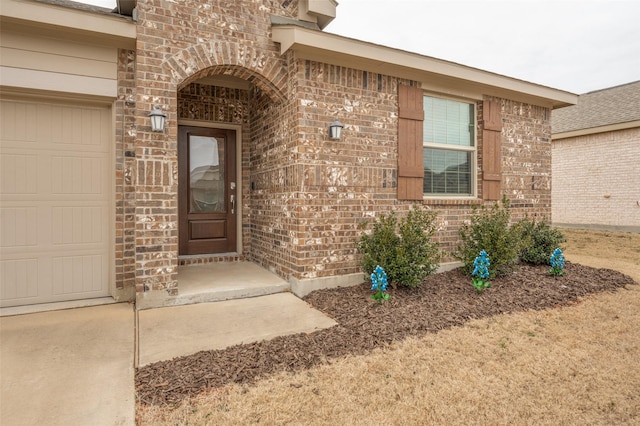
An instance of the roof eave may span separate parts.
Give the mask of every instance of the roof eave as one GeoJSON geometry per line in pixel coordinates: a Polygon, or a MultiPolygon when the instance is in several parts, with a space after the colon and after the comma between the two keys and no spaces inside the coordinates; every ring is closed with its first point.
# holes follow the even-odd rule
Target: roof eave
{"type": "Polygon", "coordinates": [[[95,13],[85,10],[73,9],[40,2],[3,0],[3,4],[0,13],[0,21],[4,24],[25,26],[35,31],[55,31],[57,36],[65,36],[80,37],[84,39],[125,48],[135,48],[136,40],[136,25],[131,19],[115,14],[111,15],[95,13]]]}
{"type": "Polygon", "coordinates": [[[539,85],[443,60],[341,36],[308,29],[295,25],[273,25],[273,40],[281,44],[281,53],[291,50],[296,51],[302,58],[405,78],[421,82],[423,88],[448,94],[476,99],[481,99],[483,95],[488,95],[507,98],[555,109],[576,104],[578,96],[572,93],[539,85]]]}
{"type": "Polygon", "coordinates": [[[552,133],[552,140],[558,140],[577,137],[595,134],[600,133],[624,130],[634,128],[640,128],[640,120],[636,120],[628,122],[621,123],[617,123],[601,126],[589,128],[572,130],[564,131],[562,132],[552,133]]]}

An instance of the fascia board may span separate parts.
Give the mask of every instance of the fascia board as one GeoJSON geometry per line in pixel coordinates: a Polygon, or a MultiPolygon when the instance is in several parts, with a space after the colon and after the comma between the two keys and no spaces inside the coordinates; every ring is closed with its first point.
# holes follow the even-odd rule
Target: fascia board
{"type": "Polygon", "coordinates": [[[433,81],[447,85],[460,85],[468,87],[470,92],[508,97],[554,108],[577,104],[577,95],[572,93],[539,85],[443,60],[414,53],[327,33],[307,29],[293,25],[272,26],[273,40],[281,44],[281,54],[291,49],[299,53],[302,58],[319,60],[337,65],[369,70],[424,82],[425,84],[433,86],[433,81]]]}
{"type": "Polygon", "coordinates": [[[9,0],[2,0],[2,6],[0,10],[0,19],[5,22],[57,31],[57,36],[62,32],[73,34],[90,34],[93,39],[102,38],[110,44],[117,44],[123,47],[135,47],[137,31],[135,22],[123,17],[103,15],[80,10],[65,8],[53,5],[29,1],[9,0]]]}
{"type": "Polygon", "coordinates": [[[589,128],[563,132],[552,134],[552,140],[558,140],[577,137],[590,135],[600,133],[624,130],[629,129],[636,128],[640,128],[640,120],[635,121],[627,122],[589,128]]]}

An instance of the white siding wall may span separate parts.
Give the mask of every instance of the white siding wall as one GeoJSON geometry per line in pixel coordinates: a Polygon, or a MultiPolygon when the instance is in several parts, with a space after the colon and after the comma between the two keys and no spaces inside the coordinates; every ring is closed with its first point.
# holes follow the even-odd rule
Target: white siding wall
{"type": "Polygon", "coordinates": [[[0,86],[31,91],[51,91],[91,95],[115,98],[117,94],[117,69],[118,49],[114,47],[83,43],[82,40],[56,39],[42,34],[25,32],[21,29],[16,30],[3,28],[0,38],[0,86]]]}
{"type": "Polygon", "coordinates": [[[640,128],[601,133],[558,140],[554,140],[552,151],[552,220],[554,224],[635,228],[640,231],[640,150],[640,128]]]}

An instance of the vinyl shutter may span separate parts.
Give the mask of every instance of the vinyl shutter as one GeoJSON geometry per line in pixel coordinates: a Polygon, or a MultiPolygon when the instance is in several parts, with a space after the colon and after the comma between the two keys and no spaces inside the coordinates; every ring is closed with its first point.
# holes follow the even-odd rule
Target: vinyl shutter
{"type": "Polygon", "coordinates": [[[423,200],[423,181],[424,177],[423,154],[423,122],[424,118],[422,89],[413,86],[399,85],[398,101],[399,105],[398,134],[398,200],[423,200]]]}
{"type": "Polygon", "coordinates": [[[500,200],[501,196],[501,182],[502,178],[501,167],[501,133],[502,129],[501,106],[499,103],[491,101],[483,101],[483,127],[482,140],[483,144],[482,155],[482,166],[483,170],[482,179],[483,186],[482,187],[484,200],[500,200]]]}

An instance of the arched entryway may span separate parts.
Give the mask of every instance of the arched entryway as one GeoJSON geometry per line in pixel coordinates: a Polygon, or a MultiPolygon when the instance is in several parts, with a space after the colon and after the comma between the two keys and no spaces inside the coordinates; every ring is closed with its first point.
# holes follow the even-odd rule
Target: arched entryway
{"type": "Polygon", "coordinates": [[[281,194],[292,192],[281,176],[293,176],[298,160],[290,154],[295,143],[296,116],[294,103],[288,102],[290,73],[295,72],[284,59],[267,48],[246,48],[221,40],[182,49],[167,57],[153,73],[140,71],[136,110],[138,121],[146,124],[148,111],[158,106],[167,113],[165,132],[152,132],[150,127],[140,127],[136,133],[135,232],[136,300],[140,307],[181,303],[173,298],[184,293],[179,271],[183,266],[219,263],[223,260],[239,261],[246,260],[288,280],[295,263],[290,246],[284,239],[291,239],[291,221],[285,222],[279,210],[281,194]],[[180,180],[190,181],[191,167],[209,182],[217,181],[218,189],[195,197],[180,188],[180,180]],[[209,152],[210,162],[194,161],[194,167],[179,165],[190,154],[180,155],[179,145],[188,144],[191,135],[202,152],[209,152]],[[189,217],[180,213],[179,194],[187,197],[183,206],[199,205],[205,215],[189,217]],[[225,166],[235,164],[235,169],[219,180],[220,158],[233,150],[235,138],[235,157],[225,158],[225,166]],[[180,236],[187,229],[186,247],[180,236]]]}
{"type": "Polygon", "coordinates": [[[178,89],[177,96],[178,130],[177,135],[178,175],[178,224],[179,240],[178,297],[207,301],[264,294],[288,290],[289,284],[277,275],[273,260],[277,256],[264,250],[266,235],[259,230],[275,227],[270,216],[263,214],[265,205],[273,205],[275,193],[260,189],[261,174],[259,170],[271,162],[270,168],[283,166],[273,160],[264,161],[266,151],[274,151],[276,143],[286,143],[285,134],[276,135],[277,129],[285,128],[277,120],[287,120],[281,110],[284,104],[276,92],[264,93],[272,87],[268,84],[254,84],[259,75],[247,80],[232,74],[246,76],[248,71],[236,68],[226,74],[215,74],[213,68],[202,72],[198,78],[190,78],[178,89]]]}
{"type": "Polygon", "coordinates": [[[191,256],[226,256],[243,255],[242,235],[242,198],[243,194],[242,175],[242,136],[248,132],[250,91],[252,86],[249,81],[229,75],[214,75],[200,78],[184,85],[178,92],[178,151],[179,255],[185,262],[191,256]]]}
{"type": "Polygon", "coordinates": [[[250,226],[243,234],[243,225],[249,222],[249,211],[242,207],[249,206],[251,166],[252,124],[255,99],[264,97],[263,91],[254,84],[257,77],[250,80],[234,76],[234,74],[247,75],[247,71],[237,67],[225,68],[226,74],[215,74],[221,70],[216,67],[205,70],[195,77],[191,77],[178,89],[177,96],[178,130],[177,151],[178,156],[179,248],[180,264],[199,263],[220,260],[221,256],[227,258],[244,257],[245,252],[250,250],[250,226]]]}

